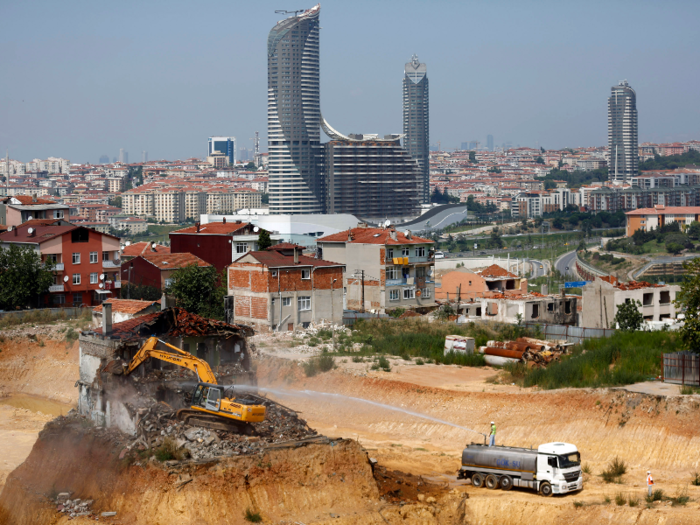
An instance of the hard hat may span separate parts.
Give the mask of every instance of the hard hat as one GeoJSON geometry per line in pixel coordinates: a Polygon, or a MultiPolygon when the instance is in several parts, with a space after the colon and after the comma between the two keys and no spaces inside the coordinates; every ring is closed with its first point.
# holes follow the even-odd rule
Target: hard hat
{"type": "Polygon", "coordinates": [[[647,471],[647,474],[650,474],[650,471],[647,471]]]}
{"type": "Polygon", "coordinates": [[[493,421],[491,421],[492,426],[494,424],[496,423],[493,421]]]}

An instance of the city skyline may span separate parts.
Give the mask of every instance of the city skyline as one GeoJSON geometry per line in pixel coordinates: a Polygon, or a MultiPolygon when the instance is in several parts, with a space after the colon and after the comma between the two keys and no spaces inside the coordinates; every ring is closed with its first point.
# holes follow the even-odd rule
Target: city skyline
{"type": "Polygon", "coordinates": [[[421,176],[419,183],[419,196],[421,204],[426,204],[430,202],[429,174],[430,170],[429,161],[430,138],[429,103],[429,83],[426,64],[419,61],[418,57],[414,54],[409,62],[405,64],[403,83],[403,132],[405,136],[403,144],[408,153],[416,160],[420,168],[421,176]]]}
{"type": "MultiPolygon", "coordinates": [[[[664,6],[592,3],[587,11],[551,3],[533,11],[514,3],[502,6],[404,3],[387,2],[377,5],[360,2],[352,4],[324,4],[324,21],[334,30],[326,35],[320,54],[325,66],[321,100],[331,122],[348,131],[373,129],[384,135],[402,130],[395,84],[406,56],[416,52],[441,82],[432,86],[431,141],[451,150],[467,139],[493,134],[498,142],[556,148],[607,144],[605,91],[619,80],[626,77],[640,95],[639,142],[686,140],[698,135],[698,109],[692,92],[700,74],[692,67],[700,38],[691,27],[700,10],[696,3],[674,2],[664,6]],[[465,39],[457,29],[467,19],[481,20],[465,39]],[[575,12],[578,24],[565,23],[575,12]]],[[[161,24],[162,9],[126,2],[122,8],[38,2],[33,6],[3,5],[0,15],[17,22],[0,35],[0,50],[4,51],[6,74],[0,82],[5,97],[0,104],[0,119],[10,124],[0,131],[0,150],[8,149],[11,157],[26,160],[60,154],[77,162],[96,162],[101,154],[117,150],[142,151],[147,143],[151,158],[186,158],[201,155],[201,138],[220,128],[241,138],[241,148],[251,148],[254,129],[265,128],[265,73],[263,64],[267,32],[277,19],[271,6],[248,3],[220,4],[237,20],[246,22],[231,28],[225,16],[216,21],[192,6],[176,2],[168,14],[168,24],[161,24]],[[218,58],[203,51],[214,43],[241,50],[233,74],[219,69],[218,58]],[[186,42],[165,45],[170,32],[186,25],[192,29],[186,42]],[[55,71],[51,85],[31,81],[37,69],[55,71]],[[182,73],[215,67],[218,73],[210,79],[182,73]],[[209,100],[229,100],[225,110],[210,111],[209,100]],[[114,82],[114,69],[128,73],[126,82],[114,82]],[[23,28],[30,23],[37,34],[27,41],[23,28]],[[206,31],[193,29],[201,18],[206,31]],[[188,127],[181,126],[182,114],[187,113],[188,127]]]]}

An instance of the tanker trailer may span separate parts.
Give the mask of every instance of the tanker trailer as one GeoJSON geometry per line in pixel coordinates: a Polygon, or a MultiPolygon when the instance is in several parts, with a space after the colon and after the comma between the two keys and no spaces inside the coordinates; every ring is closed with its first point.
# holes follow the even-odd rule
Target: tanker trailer
{"type": "Polygon", "coordinates": [[[471,443],[463,450],[461,467],[458,473],[458,479],[470,479],[474,487],[485,486],[490,489],[510,490],[513,486],[532,489],[545,496],[573,492],[583,489],[580,455],[575,445],[557,442],[540,445],[537,450],[533,449],[503,446],[489,446],[471,443]]]}

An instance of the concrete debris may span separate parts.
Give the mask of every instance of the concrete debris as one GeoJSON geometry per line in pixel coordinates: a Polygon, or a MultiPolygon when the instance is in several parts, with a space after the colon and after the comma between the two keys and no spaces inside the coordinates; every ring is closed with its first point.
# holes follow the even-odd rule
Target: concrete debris
{"type": "Polygon", "coordinates": [[[67,515],[71,519],[76,517],[85,516],[94,517],[91,507],[94,501],[90,499],[85,500],[77,498],[72,500],[68,499],[71,494],[63,492],[58,494],[54,501],[56,505],[56,512],[67,515]]]}
{"type": "Polygon", "coordinates": [[[116,516],[117,512],[111,511],[107,512],[102,512],[100,516],[103,517],[111,517],[116,516]]]}
{"type": "Polygon", "coordinates": [[[487,341],[487,346],[483,346],[479,348],[479,352],[487,356],[494,356],[524,363],[530,368],[537,367],[542,368],[555,361],[559,361],[562,355],[568,353],[568,348],[574,344],[564,340],[542,340],[525,337],[521,337],[514,341],[487,341]]]}

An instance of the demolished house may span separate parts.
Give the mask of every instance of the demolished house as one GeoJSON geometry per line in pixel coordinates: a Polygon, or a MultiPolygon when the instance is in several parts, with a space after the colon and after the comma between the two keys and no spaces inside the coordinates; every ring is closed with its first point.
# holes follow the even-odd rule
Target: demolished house
{"type": "MultiPolygon", "coordinates": [[[[184,368],[154,359],[147,360],[126,380],[121,373],[148,338],[152,336],[205,360],[216,374],[221,384],[256,385],[256,378],[251,366],[249,350],[246,339],[253,334],[253,329],[243,325],[233,325],[191,314],[180,308],[172,308],[134,318],[112,325],[111,305],[104,304],[103,326],[92,331],[82,333],[80,337],[80,369],[78,410],[101,426],[116,427],[127,433],[134,433],[137,416],[127,405],[137,406],[139,398],[152,397],[176,407],[183,403],[183,393],[190,391],[197,380],[195,373],[184,368]]],[[[167,350],[166,345],[159,344],[160,349],[167,350]]]]}
{"type": "Polygon", "coordinates": [[[517,324],[521,322],[532,322],[554,324],[577,325],[577,297],[569,295],[543,295],[536,292],[524,293],[511,293],[507,291],[502,293],[498,292],[488,292],[477,298],[459,304],[459,313],[464,315],[467,320],[479,319],[511,324],[517,324]]]}

